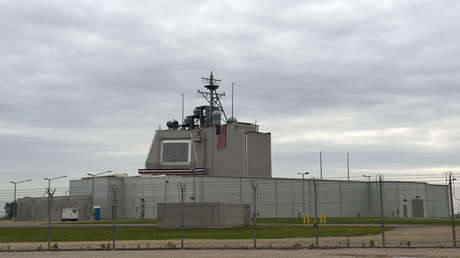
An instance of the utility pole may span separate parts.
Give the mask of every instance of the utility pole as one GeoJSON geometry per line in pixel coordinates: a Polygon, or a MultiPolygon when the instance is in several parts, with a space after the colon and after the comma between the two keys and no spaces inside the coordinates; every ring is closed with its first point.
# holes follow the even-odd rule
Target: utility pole
{"type": "Polygon", "coordinates": [[[48,181],[48,190],[50,190],[50,183],[53,179],[54,180],[67,177],[65,174],[64,176],[62,176],[51,178],[43,178],[43,179],[48,181]]]}
{"type": "Polygon", "coordinates": [[[17,184],[18,184],[31,181],[33,179],[27,179],[29,180],[17,181],[10,181],[10,183],[14,184],[14,195],[13,212],[13,221],[16,221],[17,211],[17,203],[16,194],[17,184]]]}
{"type": "Polygon", "coordinates": [[[182,120],[181,125],[184,125],[184,95],[182,92],[181,97],[182,113],[182,120]]]}
{"type": "Polygon", "coordinates": [[[184,194],[186,186],[182,183],[179,183],[178,186],[181,198],[180,201],[181,201],[180,212],[180,218],[181,236],[181,249],[185,248],[184,247],[184,194]]]}
{"type": "Polygon", "coordinates": [[[385,223],[384,218],[383,201],[383,184],[382,179],[383,181],[383,176],[381,175],[379,175],[379,187],[380,201],[381,219],[381,224],[382,242],[382,247],[385,247],[385,234],[384,225],[385,223]]]}
{"type": "Polygon", "coordinates": [[[302,197],[303,209],[303,213],[305,213],[305,182],[304,178],[306,174],[307,175],[311,172],[300,172],[297,174],[302,175],[302,197]]]}
{"type": "Polygon", "coordinates": [[[371,194],[371,176],[366,175],[362,175],[363,177],[367,177],[368,179],[368,186],[369,196],[368,198],[369,208],[370,213],[372,209],[372,198],[370,192],[371,194]]]}
{"type": "Polygon", "coordinates": [[[363,175],[361,176],[368,178],[368,181],[370,184],[371,180],[371,176],[363,175]]]}
{"type": "Polygon", "coordinates": [[[453,197],[453,182],[451,181],[456,180],[452,178],[453,176],[452,172],[450,172],[449,175],[449,194],[451,214],[451,223],[453,238],[453,246],[455,249],[456,245],[456,234],[455,227],[456,227],[455,223],[455,219],[453,197]]]}
{"type": "Polygon", "coordinates": [[[92,177],[92,197],[91,204],[92,216],[94,220],[94,207],[95,199],[94,195],[95,177],[100,175],[112,172],[110,169],[109,171],[107,171],[99,173],[88,173],[86,174],[92,177]]]}
{"type": "Polygon", "coordinates": [[[50,249],[51,235],[51,217],[52,203],[52,199],[56,190],[55,188],[51,193],[50,183],[53,179],[54,180],[67,177],[68,176],[58,176],[60,177],[48,178],[43,178],[43,179],[48,181],[48,186],[47,190],[48,196],[48,250],[50,249]]]}
{"type": "Polygon", "coordinates": [[[318,249],[319,247],[319,229],[318,214],[317,209],[318,211],[317,201],[318,203],[317,185],[317,183],[316,179],[313,179],[314,192],[315,202],[315,222],[314,226],[315,230],[315,245],[318,249]]]}
{"type": "Polygon", "coordinates": [[[231,117],[234,118],[234,86],[235,82],[232,82],[232,92],[231,96],[232,94],[232,98],[231,101],[232,99],[232,104],[231,117]]]}
{"type": "Polygon", "coordinates": [[[257,232],[257,197],[257,192],[256,194],[257,189],[257,185],[255,181],[253,180],[251,181],[253,192],[253,202],[254,206],[253,213],[253,245],[255,249],[257,247],[256,242],[257,236],[256,238],[257,232]]]}
{"type": "Polygon", "coordinates": [[[112,248],[114,249],[116,248],[115,243],[116,245],[116,227],[117,209],[118,208],[117,204],[118,186],[112,186],[113,197],[112,212],[112,248]]]}
{"type": "Polygon", "coordinates": [[[49,187],[47,190],[48,196],[48,203],[47,207],[48,213],[48,250],[50,250],[51,246],[51,231],[52,233],[51,224],[51,217],[52,203],[52,199],[56,190],[55,188],[52,192],[49,187]]]}
{"type": "Polygon", "coordinates": [[[323,175],[322,162],[322,152],[321,150],[319,154],[320,164],[320,177],[321,181],[323,178],[322,173],[323,175]]]}
{"type": "Polygon", "coordinates": [[[347,153],[347,177],[348,181],[350,181],[350,177],[349,164],[349,153],[347,153]]]}

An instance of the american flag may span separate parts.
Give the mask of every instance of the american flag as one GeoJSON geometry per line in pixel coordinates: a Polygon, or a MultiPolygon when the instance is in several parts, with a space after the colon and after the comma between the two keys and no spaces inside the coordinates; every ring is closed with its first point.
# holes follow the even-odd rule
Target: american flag
{"type": "Polygon", "coordinates": [[[226,125],[216,125],[216,136],[217,150],[221,150],[225,148],[226,148],[226,125]]]}

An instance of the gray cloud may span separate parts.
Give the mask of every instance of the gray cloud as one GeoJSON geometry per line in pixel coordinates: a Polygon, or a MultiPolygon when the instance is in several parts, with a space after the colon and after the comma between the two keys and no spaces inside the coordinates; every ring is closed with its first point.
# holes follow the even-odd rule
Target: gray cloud
{"type": "MultiPolygon", "coordinates": [[[[223,89],[229,94],[231,82],[236,82],[236,115],[240,121],[260,121],[263,130],[272,131],[274,176],[294,177],[299,170],[308,169],[318,172],[317,151],[324,150],[326,171],[330,177],[344,176],[345,152],[352,152],[352,168],[359,178],[361,171],[383,171],[396,174],[423,173],[441,174],[447,169],[459,169],[460,136],[459,104],[460,36],[452,30],[459,21],[460,4],[449,1],[321,1],[266,1],[255,3],[228,1],[161,2],[85,1],[73,2],[51,1],[44,2],[10,1],[0,3],[0,27],[2,34],[0,45],[0,169],[6,179],[34,177],[34,186],[45,186],[40,177],[65,174],[77,179],[89,170],[112,170],[134,174],[143,164],[154,130],[171,118],[180,118],[180,93],[186,93],[186,113],[201,102],[194,94],[201,85],[199,79],[211,70],[223,80],[223,89]]],[[[229,113],[231,104],[227,97],[225,104],[229,113]]],[[[7,183],[0,183],[1,188],[7,189],[7,183]]]]}

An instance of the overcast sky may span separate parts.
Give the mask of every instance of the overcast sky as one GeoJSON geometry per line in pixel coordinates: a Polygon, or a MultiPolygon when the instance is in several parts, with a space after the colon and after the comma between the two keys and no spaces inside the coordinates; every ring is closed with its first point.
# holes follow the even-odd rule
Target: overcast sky
{"type": "MultiPolygon", "coordinates": [[[[27,187],[46,187],[43,177],[66,175],[76,180],[89,171],[113,171],[135,175],[143,166],[155,129],[172,118],[181,119],[180,94],[184,92],[186,116],[201,102],[195,91],[202,86],[200,78],[214,71],[215,76],[223,80],[221,90],[231,93],[231,82],[235,82],[235,115],[239,121],[259,122],[262,131],[272,132],[272,157],[273,175],[277,177],[298,177],[297,172],[308,171],[318,177],[318,152],[323,151],[325,177],[346,177],[346,153],[350,152],[352,177],[377,173],[406,175],[419,174],[442,175],[446,170],[460,171],[460,35],[457,28],[460,23],[460,3],[453,1],[368,1],[93,1],[42,1],[0,0],[0,170],[2,177],[0,189],[9,190],[13,186],[8,181],[33,178],[27,187]]],[[[68,186],[68,180],[52,182],[56,186],[68,186]]],[[[223,104],[230,112],[230,98],[226,97],[223,104]]]]}

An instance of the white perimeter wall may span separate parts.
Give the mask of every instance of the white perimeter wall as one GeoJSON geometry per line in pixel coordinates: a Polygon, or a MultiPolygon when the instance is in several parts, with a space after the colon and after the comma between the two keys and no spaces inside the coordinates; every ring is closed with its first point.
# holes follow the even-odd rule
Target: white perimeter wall
{"type": "MultiPolygon", "coordinates": [[[[95,179],[95,205],[101,205],[101,218],[110,218],[112,201],[111,185],[118,185],[119,189],[118,214],[120,218],[141,218],[141,199],[144,199],[145,211],[144,218],[156,218],[157,203],[181,201],[177,184],[183,182],[186,186],[185,202],[209,202],[242,203],[252,204],[252,179],[257,185],[257,212],[259,217],[300,217],[303,211],[314,215],[315,209],[313,180],[275,178],[269,179],[260,179],[225,177],[193,176],[139,176],[122,178],[104,177],[95,179]]],[[[347,181],[334,181],[324,180],[317,181],[318,201],[318,213],[324,213],[329,217],[369,217],[380,216],[379,186],[377,182],[347,181]]],[[[424,201],[424,211],[425,217],[448,217],[446,186],[430,185],[424,183],[406,182],[384,182],[384,213],[386,217],[403,217],[402,208],[405,203],[408,207],[408,216],[412,217],[411,200],[417,196],[424,201]]],[[[91,194],[91,180],[71,180],[70,185],[70,195],[91,194]]]]}

